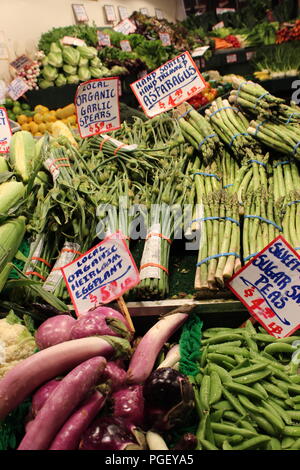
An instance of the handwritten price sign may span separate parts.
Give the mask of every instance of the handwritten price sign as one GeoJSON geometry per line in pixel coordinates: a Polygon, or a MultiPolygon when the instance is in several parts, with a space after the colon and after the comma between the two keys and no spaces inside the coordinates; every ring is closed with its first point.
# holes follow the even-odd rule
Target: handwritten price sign
{"type": "Polygon", "coordinates": [[[108,237],[93,248],[66,266],[61,269],[77,316],[95,306],[102,304],[107,304],[120,297],[128,290],[137,285],[140,281],[139,272],[121,232],[116,232],[108,237]]]}
{"type": "Polygon", "coordinates": [[[149,118],[158,115],[175,107],[197,94],[206,87],[206,83],[192,58],[188,52],[184,53],[169,61],[143,78],[138,80],[130,85],[145,113],[149,118]]]}
{"type": "Polygon", "coordinates": [[[18,77],[12,81],[8,87],[8,94],[13,100],[17,100],[26,93],[29,89],[29,88],[26,82],[22,78],[18,77]]]}
{"type": "Polygon", "coordinates": [[[300,258],[298,254],[287,242],[282,236],[279,236],[266,247],[240,270],[235,274],[227,285],[247,308],[252,316],[272,335],[278,338],[289,336],[300,327],[300,258]]]}
{"type": "Polygon", "coordinates": [[[116,76],[111,78],[90,80],[79,85],[76,92],[75,99],[75,105],[76,109],[78,126],[81,138],[84,138],[103,133],[112,131],[120,128],[119,88],[119,80],[116,76]]]}
{"type": "Polygon", "coordinates": [[[10,127],[8,118],[6,110],[4,107],[0,107],[0,154],[5,154],[9,152],[10,146],[10,141],[12,136],[12,132],[10,127]]]}

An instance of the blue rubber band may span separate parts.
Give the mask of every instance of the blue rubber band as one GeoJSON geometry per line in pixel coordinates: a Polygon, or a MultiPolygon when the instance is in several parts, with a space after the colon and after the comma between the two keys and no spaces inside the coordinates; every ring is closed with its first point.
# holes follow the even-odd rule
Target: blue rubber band
{"type": "Polygon", "coordinates": [[[297,201],[293,201],[287,204],[287,206],[290,206],[294,204],[300,203],[300,200],[295,200],[297,201]]]}
{"type": "Polygon", "coordinates": [[[275,168],[277,168],[277,166],[288,164],[292,163],[289,161],[284,161],[280,162],[282,161],[278,162],[274,165],[272,166],[275,168]]]}
{"type": "Polygon", "coordinates": [[[244,262],[246,262],[250,259],[258,254],[259,252],[252,254],[248,256],[245,258],[244,257],[244,262]]]}
{"type": "Polygon", "coordinates": [[[232,109],[238,112],[239,112],[239,109],[236,107],[229,106],[225,106],[225,107],[220,108],[216,110],[212,113],[210,114],[209,118],[210,118],[222,110],[227,109],[232,109]]]}
{"type": "Polygon", "coordinates": [[[248,83],[248,81],[243,81],[245,82],[241,82],[238,88],[237,93],[238,98],[239,96],[239,94],[242,89],[242,86],[248,83]]]}
{"type": "Polygon", "coordinates": [[[235,134],[232,138],[231,142],[229,144],[230,148],[231,147],[234,141],[237,137],[242,135],[249,136],[249,133],[239,133],[235,134]]]}
{"type": "Polygon", "coordinates": [[[263,162],[253,159],[251,160],[249,160],[248,163],[256,163],[265,167],[267,166],[267,164],[263,162]]]}
{"type": "Polygon", "coordinates": [[[259,97],[257,98],[255,104],[254,108],[256,108],[257,105],[259,101],[260,100],[266,96],[267,95],[271,93],[267,92],[265,93],[264,93],[259,97]]]}
{"type": "Polygon", "coordinates": [[[204,172],[196,172],[192,174],[195,175],[200,175],[204,176],[215,177],[219,182],[220,180],[220,178],[215,174],[208,173],[204,172]]]}
{"type": "Polygon", "coordinates": [[[215,220],[228,220],[238,225],[239,227],[240,223],[238,221],[230,217],[225,216],[221,217],[216,217],[212,216],[210,217],[203,217],[192,220],[192,222],[200,221],[215,220]]]}
{"type": "Polygon", "coordinates": [[[293,248],[296,250],[300,250],[300,247],[295,247],[297,248],[293,248]]]}
{"type": "Polygon", "coordinates": [[[300,140],[295,146],[293,149],[293,154],[295,155],[299,146],[300,146],[300,140]]]}
{"type": "Polygon", "coordinates": [[[258,131],[261,126],[266,122],[268,121],[266,120],[263,121],[259,124],[257,126],[255,130],[255,134],[253,135],[257,136],[258,131]]]}
{"type": "Polygon", "coordinates": [[[198,150],[200,150],[200,149],[205,142],[210,138],[217,136],[217,135],[218,134],[215,133],[211,134],[207,136],[199,143],[198,150]]]}
{"type": "Polygon", "coordinates": [[[229,184],[224,186],[223,185],[223,189],[225,189],[229,187],[234,186],[234,184],[229,184]]]}
{"type": "Polygon", "coordinates": [[[213,259],[219,258],[225,256],[234,256],[238,258],[240,258],[240,255],[234,252],[229,252],[231,253],[224,253],[210,256],[202,260],[202,261],[197,263],[196,266],[198,267],[207,262],[213,259]]]}
{"type": "Polygon", "coordinates": [[[270,220],[264,218],[260,216],[254,215],[244,215],[244,218],[256,218],[262,221],[272,225],[276,228],[281,232],[282,232],[282,228],[280,227],[274,222],[270,220]]]}
{"type": "Polygon", "coordinates": [[[291,118],[295,115],[300,115],[300,113],[298,112],[293,112],[295,113],[291,113],[288,118],[288,119],[285,123],[286,125],[290,123],[291,118]]]}
{"type": "Polygon", "coordinates": [[[193,109],[190,109],[188,110],[177,118],[178,119],[183,118],[190,113],[193,109]]]}

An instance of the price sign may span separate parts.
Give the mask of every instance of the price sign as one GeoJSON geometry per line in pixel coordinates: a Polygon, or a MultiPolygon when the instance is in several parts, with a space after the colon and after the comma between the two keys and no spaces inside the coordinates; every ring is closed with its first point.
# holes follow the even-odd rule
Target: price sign
{"type": "Polygon", "coordinates": [[[120,41],[120,46],[123,51],[127,52],[131,52],[132,50],[129,40],[124,40],[120,41]]]}
{"type": "Polygon", "coordinates": [[[114,30],[123,34],[126,35],[130,34],[135,32],[137,28],[133,22],[130,19],[126,18],[117,25],[114,28],[114,30]]]}
{"type": "Polygon", "coordinates": [[[119,88],[119,78],[115,77],[90,80],[79,85],[76,92],[75,99],[75,104],[79,131],[82,138],[90,137],[90,136],[112,131],[120,128],[119,88]]]}
{"type": "Polygon", "coordinates": [[[237,61],[237,54],[230,54],[226,56],[226,61],[228,64],[231,63],[236,63],[237,61]]]}
{"type": "Polygon", "coordinates": [[[126,7],[119,6],[118,8],[121,21],[122,20],[123,20],[127,18],[128,18],[129,14],[128,16],[128,11],[126,7]]]}
{"type": "Polygon", "coordinates": [[[111,46],[111,42],[109,34],[103,33],[100,31],[97,32],[98,41],[98,45],[101,46],[105,46],[109,47],[111,46]]]}
{"type": "Polygon", "coordinates": [[[25,68],[29,68],[33,63],[34,62],[25,55],[22,55],[15,60],[10,63],[11,66],[18,72],[25,68]]]}
{"type": "Polygon", "coordinates": [[[148,15],[149,17],[149,12],[148,8],[140,8],[140,13],[144,15],[148,15]]]}
{"type": "Polygon", "coordinates": [[[156,17],[158,20],[162,20],[164,19],[164,15],[162,10],[157,8],[155,8],[155,13],[156,17]]]}
{"type": "Polygon", "coordinates": [[[170,46],[171,44],[171,39],[169,33],[165,33],[161,32],[159,33],[159,37],[161,41],[163,46],[170,46]]]}
{"type": "Polygon", "coordinates": [[[230,12],[234,13],[236,11],[235,8],[216,8],[216,13],[217,15],[221,15],[225,13],[230,12]]]}
{"type": "Polygon", "coordinates": [[[212,27],[212,30],[216,30],[222,28],[224,28],[224,22],[222,21],[220,22],[219,22],[212,27]]]}
{"type": "Polygon", "coordinates": [[[62,44],[67,45],[80,46],[84,46],[86,45],[85,41],[78,38],[67,36],[63,36],[65,37],[61,40],[62,44]]]}
{"type": "Polygon", "coordinates": [[[89,21],[85,8],[83,4],[72,4],[72,7],[73,11],[76,21],[80,23],[89,21]]]}
{"type": "Polygon", "coordinates": [[[104,9],[106,17],[107,22],[113,22],[117,20],[115,10],[113,5],[104,5],[104,9]]]}
{"type": "Polygon", "coordinates": [[[9,123],[9,121],[6,109],[4,107],[0,107],[0,154],[5,154],[9,152],[10,146],[10,141],[12,136],[12,132],[9,123]]]}
{"type": "Polygon", "coordinates": [[[192,58],[188,52],[185,52],[169,61],[143,78],[140,79],[130,85],[133,91],[145,113],[149,118],[167,111],[186,101],[204,89],[206,85],[205,81],[192,58]]]}
{"type": "Polygon", "coordinates": [[[209,46],[202,46],[197,48],[193,51],[192,52],[192,57],[200,57],[204,55],[206,51],[211,47],[209,46]]]}
{"type": "Polygon", "coordinates": [[[29,88],[27,84],[23,79],[18,77],[12,81],[8,87],[8,93],[11,98],[16,101],[17,100],[29,90],[29,88]]]}
{"type": "Polygon", "coordinates": [[[279,236],[266,247],[234,275],[228,283],[228,286],[247,308],[252,316],[272,335],[278,338],[289,336],[300,327],[300,257],[297,253],[282,236],[279,236]]]}
{"type": "Polygon", "coordinates": [[[248,61],[252,59],[255,55],[255,51],[249,51],[247,52],[246,53],[246,60],[248,61]]]}
{"type": "Polygon", "coordinates": [[[140,281],[139,271],[128,248],[121,232],[117,232],[108,237],[93,248],[66,266],[61,269],[65,281],[74,307],[77,315],[89,310],[101,304],[107,304],[120,297],[127,291],[137,285],[140,281]]]}

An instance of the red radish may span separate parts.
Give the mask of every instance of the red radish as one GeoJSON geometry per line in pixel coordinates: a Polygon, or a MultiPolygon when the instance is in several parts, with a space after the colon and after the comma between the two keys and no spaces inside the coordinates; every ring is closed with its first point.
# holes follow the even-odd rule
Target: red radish
{"type": "Polygon", "coordinates": [[[113,412],[114,416],[122,418],[127,422],[134,425],[139,426],[143,424],[144,418],[144,408],[143,385],[134,385],[126,388],[121,389],[117,391],[112,395],[113,405],[113,412]]]}
{"type": "Polygon", "coordinates": [[[71,371],[69,374],[62,379],[57,387],[51,394],[48,399],[35,418],[21,442],[17,450],[47,450],[59,430],[69,417],[73,411],[86,396],[93,386],[97,385],[101,377],[106,365],[106,361],[104,357],[94,357],[82,363],[71,371]]]}
{"type": "Polygon", "coordinates": [[[148,331],[140,341],[131,359],[127,375],[127,382],[134,384],[143,384],[152,371],[153,368],[158,355],[163,346],[179,327],[185,322],[189,315],[185,313],[174,313],[164,317],[160,320],[151,328],[148,331]]]}
{"type": "Polygon", "coordinates": [[[112,362],[108,362],[104,372],[103,375],[103,381],[109,385],[111,390],[115,391],[119,389],[124,386],[126,380],[127,374],[127,373],[123,368],[119,367],[118,363],[116,361],[112,362]]]}
{"type": "Polygon", "coordinates": [[[95,391],[91,396],[87,398],[83,404],[71,416],[65,423],[56,436],[48,450],[77,450],[80,442],[81,435],[88,427],[105,404],[106,399],[99,391],[95,391]]]}
{"type": "Polygon", "coordinates": [[[71,339],[77,339],[89,336],[102,335],[106,335],[124,337],[128,338],[130,334],[126,320],[120,312],[108,307],[100,307],[82,314],[78,319],[72,328],[71,335],[71,339]]]}
{"type": "Polygon", "coordinates": [[[55,390],[59,383],[59,380],[53,379],[46,383],[35,392],[32,399],[32,413],[33,417],[35,417],[46,401],[49,397],[51,393],[55,390]]]}
{"type": "Polygon", "coordinates": [[[49,318],[36,330],[35,338],[38,348],[41,350],[69,340],[71,339],[71,330],[73,325],[76,324],[76,319],[68,315],[58,315],[49,318]]]}
{"type": "Polygon", "coordinates": [[[25,359],[19,363],[6,374],[0,381],[0,421],[23,401],[35,390],[45,382],[69,371],[81,363],[95,356],[111,357],[120,355],[125,356],[129,356],[131,349],[127,340],[113,337],[106,336],[104,337],[92,337],[69,341],[47,348],[25,359]]]}

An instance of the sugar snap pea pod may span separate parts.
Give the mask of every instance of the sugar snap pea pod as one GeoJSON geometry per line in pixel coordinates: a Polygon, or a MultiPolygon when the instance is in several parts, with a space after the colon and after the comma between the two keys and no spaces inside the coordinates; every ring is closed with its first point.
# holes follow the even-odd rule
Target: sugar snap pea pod
{"type": "Polygon", "coordinates": [[[208,348],[208,352],[218,352],[218,350],[223,348],[224,347],[240,347],[242,343],[241,341],[230,341],[232,342],[217,344],[210,345],[205,347],[208,348]]]}
{"type": "Polygon", "coordinates": [[[284,381],[276,379],[275,377],[271,377],[270,380],[273,384],[277,386],[284,392],[288,392],[288,383],[284,381]]]}
{"type": "Polygon", "coordinates": [[[273,337],[270,335],[261,333],[257,333],[253,335],[253,339],[256,341],[264,343],[274,343],[274,337],[273,337]]]}
{"type": "Polygon", "coordinates": [[[266,391],[272,395],[273,395],[279,398],[284,399],[288,398],[288,395],[279,388],[273,384],[267,383],[268,382],[263,382],[262,384],[266,391]]]}
{"type": "Polygon", "coordinates": [[[237,399],[236,397],[223,387],[223,395],[236,411],[242,416],[246,416],[247,413],[245,409],[237,399]]]}
{"type": "Polygon", "coordinates": [[[245,330],[252,335],[256,334],[256,330],[254,326],[253,327],[253,323],[249,320],[247,320],[245,326],[245,330]]]}
{"type": "Polygon", "coordinates": [[[271,371],[274,376],[288,383],[293,383],[289,375],[285,373],[285,372],[279,369],[276,366],[269,364],[268,363],[267,368],[271,371]]]}
{"type": "Polygon", "coordinates": [[[209,414],[206,423],[205,438],[210,442],[213,444],[215,444],[215,440],[213,431],[211,425],[211,418],[209,414]]]}
{"type": "Polygon", "coordinates": [[[284,409],[286,410],[292,407],[286,402],[290,400],[288,399],[284,400],[280,399],[279,398],[274,396],[275,395],[270,395],[269,398],[273,402],[280,406],[284,409]]]}
{"type": "Polygon", "coordinates": [[[231,421],[231,422],[235,423],[240,420],[240,415],[234,411],[225,411],[223,415],[225,421],[226,420],[231,421]]]}
{"type": "Polygon", "coordinates": [[[289,377],[292,382],[296,384],[300,384],[300,374],[296,374],[294,375],[290,375],[290,377],[289,377]]]}
{"type": "Polygon", "coordinates": [[[238,365],[242,365],[240,364],[244,363],[245,359],[243,356],[235,354],[234,356],[233,356],[237,364],[238,365]]]}
{"type": "Polygon", "coordinates": [[[203,348],[201,353],[200,362],[200,366],[201,368],[205,367],[205,365],[207,361],[208,348],[207,346],[203,348]]]}
{"type": "Polygon", "coordinates": [[[214,412],[210,414],[210,418],[211,422],[220,422],[224,413],[224,411],[222,410],[218,410],[214,411],[214,412]]]}
{"type": "Polygon", "coordinates": [[[237,377],[234,378],[234,381],[238,383],[245,384],[251,384],[259,381],[265,378],[271,374],[271,372],[267,370],[263,371],[261,371],[250,374],[237,377]]]}
{"type": "Polygon", "coordinates": [[[200,401],[203,408],[203,409],[208,411],[210,407],[209,405],[210,389],[210,376],[205,374],[202,380],[200,391],[200,401]]]}
{"type": "Polygon", "coordinates": [[[294,405],[294,409],[296,410],[300,410],[300,403],[298,403],[294,405]]]}
{"type": "Polygon", "coordinates": [[[207,357],[209,358],[207,359],[218,364],[220,364],[224,365],[228,367],[228,365],[232,367],[231,368],[235,366],[235,360],[223,354],[217,353],[208,353],[207,357]]]}
{"type": "Polygon", "coordinates": [[[247,429],[252,432],[257,434],[257,432],[253,425],[250,422],[245,419],[244,420],[240,420],[240,426],[241,426],[246,429],[247,429]]]}
{"type": "Polygon", "coordinates": [[[211,337],[207,339],[202,341],[203,346],[204,345],[209,344],[209,345],[214,344],[228,342],[230,341],[243,340],[243,338],[241,334],[231,333],[226,333],[222,334],[219,334],[211,337]]]}
{"type": "Polygon", "coordinates": [[[249,351],[247,350],[249,349],[236,347],[234,346],[220,345],[217,350],[216,352],[220,354],[228,355],[230,356],[239,355],[244,357],[248,357],[249,355],[249,351]]]}
{"type": "Polygon", "coordinates": [[[241,443],[244,439],[244,436],[238,435],[240,434],[227,435],[218,433],[214,433],[215,440],[216,444],[218,447],[222,447],[224,441],[226,440],[231,444],[237,444],[241,443]]]}
{"type": "Polygon", "coordinates": [[[256,411],[257,413],[257,405],[256,405],[249,400],[245,395],[239,394],[237,395],[239,402],[240,400],[241,405],[247,409],[255,413],[256,411]]]}
{"type": "Polygon", "coordinates": [[[228,435],[238,434],[246,438],[248,438],[255,437],[257,434],[245,429],[232,425],[225,424],[221,423],[211,423],[212,428],[215,432],[228,435]]]}
{"type": "Polygon", "coordinates": [[[196,436],[198,444],[195,450],[199,450],[199,448],[201,449],[200,439],[205,439],[206,425],[207,420],[208,416],[208,413],[203,413],[202,418],[201,418],[196,432],[196,436]],[[198,447],[199,443],[200,445],[200,447],[198,447]]]}
{"type": "Polygon", "coordinates": [[[298,421],[299,423],[300,419],[300,411],[294,410],[287,410],[286,412],[290,418],[294,421],[298,421]]]}
{"type": "Polygon", "coordinates": [[[299,341],[300,339],[300,337],[298,336],[288,336],[290,337],[279,338],[275,341],[278,343],[293,343],[295,341],[299,341]]]}
{"type": "Polygon", "coordinates": [[[262,435],[256,435],[256,436],[249,439],[238,445],[234,447],[234,450],[245,450],[254,449],[259,447],[266,443],[272,439],[268,436],[262,435]]]}
{"type": "Polygon", "coordinates": [[[223,442],[222,449],[223,450],[227,451],[226,450],[232,451],[233,449],[233,448],[230,444],[227,439],[223,442]]]}
{"type": "Polygon", "coordinates": [[[244,394],[255,399],[261,400],[265,397],[262,394],[250,387],[246,385],[236,383],[232,382],[229,382],[223,385],[230,391],[238,393],[244,394]]]}
{"type": "Polygon", "coordinates": [[[257,353],[253,351],[250,351],[250,358],[254,359],[259,362],[263,362],[277,368],[282,370],[283,371],[285,370],[284,366],[277,361],[275,366],[274,363],[274,358],[271,356],[270,355],[271,359],[261,355],[264,353],[257,353]]]}
{"type": "Polygon", "coordinates": [[[219,411],[225,412],[226,411],[233,410],[233,408],[231,404],[228,400],[222,400],[217,403],[213,404],[213,408],[219,411]]]}
{"type": "Polygon", "coordinates": [[[252,338],[248,331],[244,329],[243,331],[243,335],[245,339],[247,345],[249,349],[254,351],[257,352],[259,351],[257,344],[252,338]]]}
{"type": "Polygon", "coordinates": [[[289,398],[285,400],[284,401],[288,408],[295,408],[295,405],[292,399],[293,398],[289,398]]]}
{"type": "Polygon", "coordinates": [[[232,378],[228,371],[222,367],[216,364],[212,363],[210,363],[208,368],[208,372],[210,373],[213,371],[217,372],[220,378],[222,383],[224,383],[227,381],[232,381],[232,378]]]}
{"type": "Polygon", "coordinates": [[[289,385],[288,388],[288,392],[290,393],[299,395],[300,393],[300,385],[296,384],[292,384],[294,385],[289,385]]]}
{"type": "Polygon", "coordinates": [[[282,434],[285,436],[296,437],[300,437],[300,426],[285,426],[283,429],[282,434]]]}
{"type": "Polygon", "coordinates": [[[278,438],[272,437],[268,443],[267,446],[267,450],[282,450],[282,447],[280,442],[278,438]]]}
{"type": "Polygon", "coordinates": [[[209,441],[204,439],[201,439],[199,440],[201,445],[204,451],[205,450],[219,450],[218,447],[217,447],[209,441]]]}
{"type": "Polygon", "coordinates": [[[284,437],[282,440],[281,445],[282,449],[288,449],[296,442],[295,439],[296,438],[288,437],[284,437]]]}
{"type": "Polygon", "coordinates": [[[271,424],[270,424],[268,420],[267,420],[259,414],[250,412],[250,415],[253,421],[256,422],[260,429],[261,429],[271,436],[277,436],[277,430],[276,432],[271,424]]]}
{"type": "Polygon", "coordinates": [[[282,353],[292,354],[297,348],[294,346],[290,344],[286,343],[282,343],[276,342],[278,343],[273,343],[269,344],[264,348],[264,352],[273,355],[273,354],[282,353]]]}
{"type": "Polygon", "coordinates": [[[229,373],[229,375],[233,378],[244,375],[250,374],[263,370],[265,370],[266,367],[265,364],[261,363],[250,366],[246,367],[244,367],[239,369],[237,368],[232,369],[229,373]]]}
{"type": "Polygon", "coordinates": [[[217,372],[216,371],[212,371],[210,375],[210,388],[209,405],[211,405],[217,402],[221,399],[222,395],[222,385],[221,380],[217,372]]]}
{"type": "Polygon", "coordinates": [[[283,410],[285,409],[282,407],[271,398],[270,398],[268,402],[270,403],[272,407],[276,410],[277,413],[287,425],[288,425],[292,424],[291,419],[287,413],[287,410],[283,410]]]}
{"type": "Polygon", "coordinates": [[[299,402],[300,404],[300,395],[293,397],[293,399],[292,399],[294,403],[298,404],[299,402]]]}
{"type": "Polygon", "coordinates": [[[273,426],[274,430],[278,430],[280,433],[285,426],[284,422],[281,419],[281,418],[271,412],[267,409],[263,407],[258,407],[258,412],[273,426]]]}
{"type": "Polygon", "coordinates": [[[232,328],[228,327],[229,328],[223,327],[213,327],[215,328],[210,328],[204,331],[203,333],[203,337],[206,338],[213,336],[214,336],[221,333],[224,334],[232,332],[232,328]]]}
{"type": "Polygon", "coordinates": [[[237,371],[244,368],[249,367],[250,367],[250,362],[248,358],[243,358],[242,356],[242,360],[240,360],[241,356],[234,356],[235,359],[237,363],[237,367],[236,365],[232,370],[233,371],[237,371]]]}
{"type": "Polygon", "coordinates": [[[263,395],[264,399],[267,399],[269,395],[268,394],[267,392],[260,383],[257,382],[253,384],[253,387],[255,390],[263,395]]]}
{"type": "MultiPolygon", "coordinates": [[[[270,354],[265,351],[261,351],[263,352],[260,352],[260,354],[263,360],[264,359],[268,359],[269,361],[273,361],[274,363],[274,357],[270,354]]],[[[282,367],[284,367],[283,365],[282,367]]]]}
{"type": "Polygon", "coordinates": [[[294,443],[289,449],[290,450],[300,450],[300,439],[297,439],[294,443]]]}
{"type": "Polygon", "coordinates": [[[201,385],[202,379],[203,379],[203,375],[200,371],[195,377],[195,381],[197,385],[201,385]]]}

